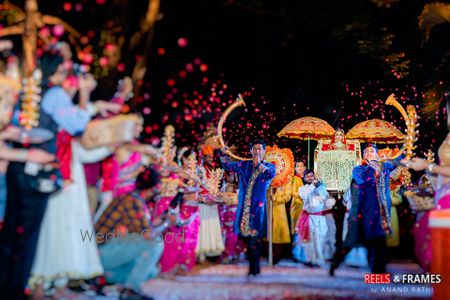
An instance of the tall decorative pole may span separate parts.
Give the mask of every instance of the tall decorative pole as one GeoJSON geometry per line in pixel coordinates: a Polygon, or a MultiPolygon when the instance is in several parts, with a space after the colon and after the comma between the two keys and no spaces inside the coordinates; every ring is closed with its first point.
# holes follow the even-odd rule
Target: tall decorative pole
{"type": "Polygon", "coordinates": [[[307,158],[308,169],[312,168],[310,166],[310,133],[308,133],[308,160],[307,158]]]}
{"type": "Polygon", "coordinates": [[[31,76],[36,67],[36,50],[37,30],[37,26],[36,22],[38,15],[38,8],[36,0],[27,0],[25,3],[25,11],[24,30],[22,35],[24,58],[24,75],[27,77],[31,76]]]}
{"type": "Polygon", "coordinates": [[[269,259],[268,263],[271,268],[273,265],[273,192],[274,188],[270,186],[270,192],[268,204],[269,204],[269,217],[268,226],[269,246],[269,259]]]}
{"type": "Polygon", "coordinates": [[[0,30],[0,37],[21,34],[23,45],[23,91],[21,112],[19,117],[19,121],[22,126],[29,130],[39,125],[38,121],[39,117],[39,103],[41,99],[40,95],[41,73],[36,71],[36,43],[38,36],[38,28],[48,25],[53,25],[60,24],[64,26],[65,30],[75,37],[80,37],[79,33],[69,25],[60,19],[54,16],[42,15],[38,10],[38,4],[37,0],[26,0],[25,3],[24,11],[13,5],[0,5],[1,10],[14,9],[20,12],[15,19],[15,25],[4,28],[0,30]]]}

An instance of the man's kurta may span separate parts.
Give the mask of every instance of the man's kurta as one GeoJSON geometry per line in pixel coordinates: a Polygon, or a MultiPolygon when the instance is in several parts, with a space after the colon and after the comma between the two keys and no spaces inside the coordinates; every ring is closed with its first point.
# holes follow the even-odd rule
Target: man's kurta
{"type": "Polygon", "coordinates": [[[266,168],[263,172],[257,167],[255,168],[252,161],[244,161],[234,162],[230,161],[228,157],[222,155],[221,159],[224,170],[234,171],[239,174],[239,186],[238,203],[234,227],[234,232],[243,236],[255,236],[262,238],[267,237],[267,206],[266,193],[270,185],[271,181],[276,176],[276,167],[271,163],[265,162],[261,162],[266,168]]]}
{"type": "Polygon", "coordinates": [[[389,184],[389,175],[395,167],[391,163],[387,162],[382,164],[381,170],[379,171],[368,165],[363,165],[355,167],[353,171],[353,178],[359,187],[358,213],[360,218],[363,237],[366,240],[384,236],[390,232],[390,215],[391,203],[389,184]]]}

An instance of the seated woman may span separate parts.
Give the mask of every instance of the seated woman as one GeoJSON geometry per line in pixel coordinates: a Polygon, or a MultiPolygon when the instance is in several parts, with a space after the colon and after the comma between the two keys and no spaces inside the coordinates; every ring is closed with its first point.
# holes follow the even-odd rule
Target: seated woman
{"type": "MultiPolygon", "coordinates": [[[[314,168],[317,176],[325,185],[330,193],[339,200],[344,192],[349,189],[352,176],[352,170],[361,160],[360,148],[359,141],[350,140],[348,142],[345,137],[345,132],[341,129],[337,129],[331,141],[327,140],[321,140],[318,145],[315,151],[314,168]]],[[[325,254],[325,259],[331,259],[336,251],[336,247],[340,247],[341,233],[341,226],[343,211],[341,215],[336,208],[325,213],[329,230],[326,237],[325,254]]]]}
{"type": "Polygon", "coordinates": [[[334,137],[330,140],[320,140],[317,147],[316,146],[314,161],[314,170],[318,178],[324,182],[327,187],[328,191],[343,192],[347,190],[350,186],[352,169],[361,162],[361,153],[359,141],[350,140],[346,140],[344,131],[341,129],[336,129],[334,137]]]}

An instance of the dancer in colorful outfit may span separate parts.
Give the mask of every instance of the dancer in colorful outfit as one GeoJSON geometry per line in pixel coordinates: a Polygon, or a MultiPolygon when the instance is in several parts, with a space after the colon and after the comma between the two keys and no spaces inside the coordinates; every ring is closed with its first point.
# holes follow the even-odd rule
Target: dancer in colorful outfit
{"type": "MultiPolygon", "coordinates": [[[[114,198],[127,194],[135,189],[136,178],[143,166],[142,156],[143,150],[137,151],[130,148],[140,146],[139,144],[131,144],[117,148],[113,155],[102,161],[102,178],[103,178],[101,186],[102,192],[101,203],[97,211],[94,216],[94,221],[97,221],[100,216],[114,198]]],[[[135,134],[135,137],[138,137],[142,127],[137,126],[135,134]]],[[[154,152],[150,146],[146,146],[150,151],[154,152]]]]}
{"type": "MultiPolygon", "coordinates": [[[[113,155],[100,162],[87,164],[84,164],[84,166],[88,188],[88,193],[91,212],[94,215],[97,209],[99,202],[99,198],[112,198],[112,192],[117,179],[111,178],[111,176],[118,176],[118,166],[113,155]],[[99,191],[99,179],[101,178],[102,185],[99,191]],[[107,190],[111,193],[106,194],[107,190]],[[104,191],[103,195],[100,190],[104,191]]],[[[131,78],[126,77],[118,81],[117,91],[109,102],[120,105],[122,109],[127,99],[129,99],[132,93],[133,85],[131,78]]],[[[97,119],[101,119],[114,116],[116,114],[108,113],[101,116],[98,116],[97,119]]],[[[94,92],[98,92],[98,88],[97,90],[94,92]]]]}
{"type": "Polygon", "coordinates": [[[233,230],[236,215],[238,199],[238,183],[239,181],[236,174],[230,171],[225,174],[223,183],[221,196],[223,200],[223,204],[221,204],[221,218],[223,233],[225,244],[225,250],[223,254],[222,263],[229,263],[238,259],[238,256],[241,252],[243,247],[239,242],[238,235],[233,230]]]}
{"type": "Polygon", "coordinates": [[[214,169],[214,151],[212,147],[208,146],[203,146],[201,151],[203,158],[203,164],[198,166],[200,177],[205,184],[207,188],[202,189],[202,193],[203,197],[206,201],[199,204],[200,214],[200,225],[198,241],[196,249],[196,253],[199,258],[199,261],[204,261],[208,257],[220,256],[225,249],[222,235],[217,199],[219,190],[219,186],[223,173],[221,169],[214,169]]]}
{"type": "MultiPolygon", "coordinates": [[[[4,64],[6,69],[0,71],[0,222],[3,222],[6,206],[7,191],[6,180],[6,172],[9,160],[18,162],[31,161],[37,163],[49,163],[54,160],[54,156],[40,149],[33,149],[25,150],[9,148],[6,142],[11,141],[20,142],[21,130],[17,127],[9,125],[14,112],[14,107],[17,100],[20,89],[19,78],[13,75],[18,73],[18,58],[12,55],[5,55],[0,62],[0,66],[4,64]]],[[[12,47],[12,42],[10,46],[12,47]]]]}
{"type": "MultiPolygon", "coordinates": [[[[266,194],[272,180],[276,174],[276,170],[274,165],[263,161],[267,144],[262,140],[255,140],[250,144],[250,148],[252,155],[252,161],[231,162],[227,156],[222,156],[221,159],[224,169],[233,171],[239,174],[239,180],[240,184],[238,197],[239,201],[234,226],[234,230],[243,238],[247,248],[247,255],[249,262],[249,275],[255,276],[260,274],[260,267],[259,263],[261,247],[261,239],[267,236],[267,205],[266,194]]],[[[221,153],[226,153],[226,147],[221,153]]]]}
{"type": "MultiPolygon", "coordinates": [[[[30,273],[38,241],[40,227],[50,195],[58,189],[61,179],[59,171],[53,166],[44,169],[44,165],[38,165],[34,173],[27,168],[25,163],[12,163],[8,166],[7,179],[9,192],[6,212],[4,229],[1,234],[0,245],[1,252],[0,257],[0,285],[3,295],[8,298],[21,298],[30,273]],[[16,228],[21,228],[20,232],[16,228]]],[[[53,53],[45,53],[41,59],[42,70],[44,74],[43,79],[43,84],[46,90],[42,99],[39,124],[53,133],[53,138],[47,142],[34,146],[53,154],[56,154],[56,135],[59,127],[72,134],[80,133],[84,130],[91,117],[88,111],[75,106],[60,85],[67,77],[67,72],[61,56],[53,53]]],[[[80,94],[80,102],[88,100],[84,92],[80,94]]],[[[20,148],[24,148],[24,145],[16,145],[20,148]]]]}
{"type": "MultiPolygon", "coordinates": [[[[72,147],[71,168],[71,181],[60,191],[50,197],[47,209],[42,223],[36,255],[31,273],[30,286],[47,289],[53,284],[57,288],[60,296],[70,279],[90,279],[103,274],[103,270],[98,254],[98,250],[95,243],[84,243],[80,238],[80,232],[92,232],[93,227],[87,194],[87,190],[82,163],[99,161],[111,154],[112,150],[105,148],[100,148],[87,151],[74,139],[68,143],[72,147]]],[[[36,294],[42,294],[41,289],[36,294]]]]}
{"type": "Polygon", "coordinates": [[[406,177],[411,178],[411,174],[409,172],[406,168],[399,167],[390,174],[390,185],[392,205],[391,210],[391,225],[392,233],[387,236],[387,247],[400,247],[400,235],[399,220],[397,210],[397,206],[402,202],[404,187],[405,185],[404,180],[406,177]]]}
{"type": "Polygon", "coordinates": [[[165,249],[161,259],[161,272],[169,275],[185,273],[194,267],[196,260],[195,247],[196,249],[199,230],[200,219],[198,202],[199,180],[195,173],[196,167],[196,154],[191,150],[187,150],[182,153],[181,161],[182,163],[181,171],[191,175],[192,179],[187,180],[187,184],[182,185],[185,190],[185,194],[180,209],[180,224],[177,226],[171,226],[168,231],[173,238],[169,240],[165,239],[165,249]],[[193,178],[197,177],[197,183],[193,178]]]}
{"type": "MultiPolygon", "coordinates": [[[[57,133],[56,154],[60,164],[60,170],[64,183],[63,189],[51,195],[42,223],[40,231],[40,237],[37,248],[36,255],[31,273],[30,286],[36,287],[35,295],[42,295],[42,288],[49,288],[52,282],[57,289],[57,298],[68,291],[64,289],[70,279],[88,279],[102,275],[103,271],[98,254],[98,250],[95,244],[84,244],[79,235],[80,230],[89,232],[93,230],[92,222],[87,194],[87,190],[83,167],[83,163],[99,161],[111,154],[112,150],[105,147],[89,150],[84,149],[78,141],[68,132],[62,130],[57,133]]],[[[96,85],[92,76],[85,75],[78,79],[76,84],[66,94],[67,98],[75,94],[78,89],[78,80],[81,88],[80,94],[85,94],[86,100],[89,100],[89,95],[96,85]]],[[[107,102],[105,107],[115,112],[121,107],[107,102]]],[[[85,103],[86,107],[91,104],[85,103]]]]}
{"type": "Polygon", "coordinates": [[[295,172],[294,176],[292,180],[292,186],[290,211],[291,223],[292,247],[292,254],[294,262],[299,262],[303,260],[304,256],[302,254],[300,244],[298,239],[297,226],[301,213],[303,209],[303,199],[300,197],[298,192],[300,187],[304,185],[303,182],[303,176],[306,169],[305,163],[302,161],[300,161],[295,163],[295,172]]]}

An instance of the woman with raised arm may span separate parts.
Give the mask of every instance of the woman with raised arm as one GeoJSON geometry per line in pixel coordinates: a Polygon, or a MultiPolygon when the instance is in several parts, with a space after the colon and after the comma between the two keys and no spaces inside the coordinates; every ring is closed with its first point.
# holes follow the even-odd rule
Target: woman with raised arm
{"type": "Polygon", "coordinates": [[[199,232],[200,219],[199,210],[199,196],[198,192],[200,183],[196,174],[196,153],[189,149],[180,151],[180,155],[181,170],[177,171],[178,176],[184,181],[180,184],[184,192],[183,202],[179,205],[180,215],[180,221],[177,226],[173,226],[169,229],[164,238],[165,247],[164,252],[161,258],[161,273],[168,275],[183,274],[193,268],[196,262],[196,255],[195,251],[199,232]]]}
{"type": "MultiPolygon", "coordinates": [[[[416,157],[411,160],[402,159],[402,163],[408,167],[417,171],[425,171],[433,177],[435,193],[435,210],[450,209],[450,132],[441,145],[438,151],[439,160],[439,164],[431,163],[427,162],[425,159],[416,157]]],[[[422,267],[425,271],[429,271],[431,265],[432,253],[431,232],[428,223],[430,211],[418,214],[417,219],[417,223],[414,229],[415,243],[415,253],[422,267]]],[[[446,103],[447,119],[447,125],[450,130],[450,98],[448,98],[446,103]]]]}

